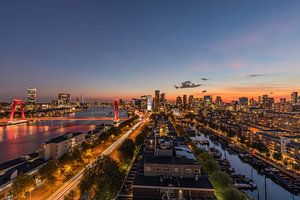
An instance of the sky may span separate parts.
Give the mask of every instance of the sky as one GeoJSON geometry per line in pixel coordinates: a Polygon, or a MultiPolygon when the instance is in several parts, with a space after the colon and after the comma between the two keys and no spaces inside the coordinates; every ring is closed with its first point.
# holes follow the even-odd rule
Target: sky
{"type": "Polygon", "coordinates": [[[0,0],[0,101],[9,101],[14,98],[25,98],[28,87],[36,87],[39,101],[56,98],[59,92],[68,92],[73,97],[82,95],[85,99],[112,99],[117,98],[128,99],[146,94],[154,95],[154,90],[158,89],[166,93],[167,99],[173,99],[177,96],[185,94],[201,97],[205,94],[214,96],[221,95],[224,100],[231,101],[241,96],[256,97],[265,93],[276,98],[289,97],[292,91],[300,91],[300,1],[292,0],[288,1],[232,0],[191,0],[187,1],[167,0],[142,0],[80,1],[74,0],[26,1],[0,0]],[[174,88],[186,81],[202,86],[191,88],[174,88]]]}

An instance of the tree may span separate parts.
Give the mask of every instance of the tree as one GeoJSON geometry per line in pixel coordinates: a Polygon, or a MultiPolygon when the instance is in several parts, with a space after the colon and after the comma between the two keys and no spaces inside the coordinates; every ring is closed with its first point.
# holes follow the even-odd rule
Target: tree
{"type": "Polygon", "coordinates": [[[215,172],[211,175],[213,182],[214,187],[219,190],[223,190],[225,188],[229,187],[231,179],[230,181],[230,179],[229,175],[224,172],[220,171],[217,171],[215,172]]]}
{"type": "Polygon", "coordinates": [[[14,197],[15,198],[25,198],[26,191],[27,192],[31,192],[31,191],[34,187],[35,182],[33,177],[29,176],[31,175],[22,174],[22,173],[18,175],[13,182],[12,188],[11,189],[11,193],[14,197]]]}
{"type": "Polygon", "coordinates": [[[58,172],[59,168],[57,164],[54,160],[51,160],[39,170],[39,175],[40,175],[42,179],[44,179],[51,185],[53,185],[56,180],[55,173],[58,172]]]}
{"type": "Polygon", "coordinates": [[[84,153],[90,149],[91,149],[91,145],[90,144],[86,142],[82,142],[81,147],[81,148],[83,152],[84,153]]]}
{"type": "Polygon", "coordinates": [[[247,199],[244,194],[239,191],[239,190],[235,188],[231,188],[231,187],[226,189],[222,192],[223,200],[245,200],[247,199]]]}
{"type": "Polygon", "coordinates": [[[71,190],[64,198],[64,200],[74,200],[76,195],[76,192],[73,190],[71,190]]]}
{"type": "Polygon", "coordinates": [[[69,165],[72,164],[73,160],[74,161],[72,157],[72,154],[69,152],[67,152],[63,154],[59,159],[59,164],[63,166],[65,165],[69,165]]]}
{"type": "Polygon", "coordinates": [[[80,162],[84,161],[82,159],[82,151],[81,151],[77,148],[75,148],[72,152],[71,156],[72,156],[73,161],[80,162]]]}
{"type": "Polygon", "coordinates": [[[96,161],[96,165],[91,168],[86,169],[84,173],[82,182],[80,184],[80,189],[82,194],[84,193],[88,194],[89,199],[104,199],[102,200],[110,199],[114,199],[121,186],[124,177],[124,173],[120,171],[120,170],[116,162],[109,157],[105,156],[96,161]]]}
{"type": "Polygon", "coordinates": [[[274,159],[278,160],[282,160],[282,156],[280,152],[274,152],[273,155],[272,155],[274,159]]]}
{"type": "Polygon", "coordinates": [[[110,135],[113,135],[118,136],[121,132],[119,128],[115,127],[111,127],[108,131],[110,135]]]}
{"type": "Polygon", "coordinates": [[[256,149],[261,153],[268,153],[269,151],[269,150],[266,145],[260,142],[256,142],[252,144],[252,147],[256,149]]]}
{"type": "Polygon", "coordinates": [[[132,139],[126,139],[119,149],[118,149],[121,155],[121,160],[127,162],[132,159],[134,155],[135,145],[132,139]]]}

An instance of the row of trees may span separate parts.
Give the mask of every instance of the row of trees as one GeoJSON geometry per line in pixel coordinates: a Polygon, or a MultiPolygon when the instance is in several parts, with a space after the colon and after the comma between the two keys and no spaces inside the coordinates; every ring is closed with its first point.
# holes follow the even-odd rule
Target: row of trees
{"type": "Polygon", "coordinates": [[[209,154],[205,150],[199,149],[192,143],[190,143],[192,147],[192,149],[197,159],[201,165],[203,170],[208,174],[210,180],[214,187],[216,191],[215,193],[218,199],[225,200],[246,200],[247,198],[244,194],[237,189],[231,186],[231,179],[228,174],[224,173],[226,172],[221,171],[217,161],[209,154]]]}
{"type": "Polygon", "coordinates": [[[120,166],[123,164],[127,164],[133,159],[135,151],[138,147],[144,143],[144,141],[151,129],[147,126],[137,135],[134,141],[131,139],[126,139],[123,143],[118,150],[120,157],[120,161],[121,161],[120,165],[109,157],[103,157],[97,160],[96,164],[92,168],[86,169],[83,180],[80,185],[80,189],[82,194],[88,198],[86,199],[102,199],[104,200],[109,199],[113,199],[116,195],[120,188],[122,184],[125,174],[124,170],[121,170],[120,166]]]}
{"type": "Polygon", "coordinates": [[[120,160],[125,163],[129,163],[129,161],[131,161],[134,155],[135,150],[138,148],[135,148],[141,146],[144,142],[145,139],[151,130],[147,125],[136,137],[134,142],[132,139],[126,139],[123,144],[122,144],[118,150],[120,154],[121,158],[120,160]]]}
{"type": "Polygon", "coordinates": [[[86,196],[88,200],[89,199],[104,199],[102,200],[114,199],[122,184],[125,175],[123,171],[121,171],[116,161],[113,160],[109,157],[105,156],[98,159],[93,167],[86,169],[83,176],[83,180],[81,181],[80,186],[81,194],[86,196]]]}

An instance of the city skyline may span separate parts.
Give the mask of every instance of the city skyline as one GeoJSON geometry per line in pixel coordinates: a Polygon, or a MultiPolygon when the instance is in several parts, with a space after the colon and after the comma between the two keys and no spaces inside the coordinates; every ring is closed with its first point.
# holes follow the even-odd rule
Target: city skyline
{"type": "Polygon", "coordinates": [[[14,97],[26,99],[26,90],[31,86],[37,88],[37,99],[55,99],[60,92],[68,92],[74,97],[83,95],[86,99],[111,99],[118,98],[127,99],[153,93],[156,88],[164,91],[169,99],[174,101],[177,96],[185,94],[202,96],[205,89],[207,95],[220,96],[226,101],[236,100],[243,95],[253,99],[266,93],[278,100],[281,96],[289,99],[292,91],[300,91],[298,78],[300,74],[299,44],[300,16],[298,11],[299,3],[295,1],[288,4],[279,1],[250,3],[240,1],[222,2],[204,2],[192,1],[189,5],[175,0],[171,2],[143,1],[132,1],[132,3],[117,2],[75,2],[71,4],[67,2],[20,2],[16,5],[12,2],[1,2],[0,11],[0,22],[2,29],[0,33],[0,64],[2,72],[0,76],[0,101],[11,101],[14,97]],[[195,88],[179,88],[173,87],[188,81],[195,84],[195,88]]]}

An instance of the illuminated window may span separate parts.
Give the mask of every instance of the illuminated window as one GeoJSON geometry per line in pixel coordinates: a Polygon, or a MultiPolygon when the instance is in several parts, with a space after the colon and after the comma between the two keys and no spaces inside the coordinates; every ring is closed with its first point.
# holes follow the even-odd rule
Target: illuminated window
{"type": "Polygon", "coordinates": [[[191,173],[191,169],[186,169],[186,173],[188,174],[191,173]]]}
{"type": "Polygon", "coordinates": [[[174,168],[174,172],[177,173],[179,172],[179,168],[174,168]]]}
{"type": "Polygon", "coordinates": [[[151,172],[151,167],[145,167],[145,171],[150,172],[151,172]]]}
{"type": "Polygon", "coordinates": [[[161,167],[157,167],[156,170],[158,172],[162,172],[162,168],[161,167]]]}

